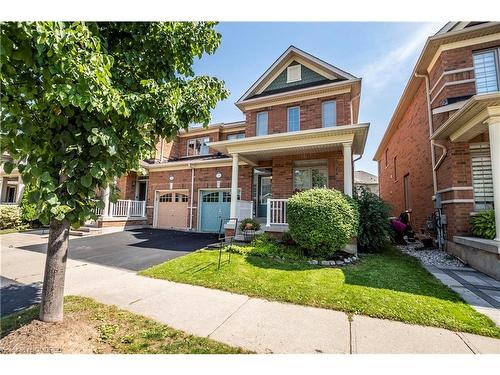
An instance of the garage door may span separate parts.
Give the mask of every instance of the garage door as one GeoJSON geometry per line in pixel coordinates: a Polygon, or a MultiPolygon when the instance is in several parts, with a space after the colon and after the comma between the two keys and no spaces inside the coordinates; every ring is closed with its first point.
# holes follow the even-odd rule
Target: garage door
{"type": "Polygon", "coordinates": [[[158,210],[156,228],[172,229],[187,229],[188,207],[188,195],[183,193],[168,192],[160,194],[157,206],[158,210]]]}
{"type": "Polygon", "coordinates": [[[221,219],[228,220],[230,213],[230,205],[231,195],[229,191],[202,191],[201,196],[201,230],[207,232],[219,232],[221,225],[221,219]]]}

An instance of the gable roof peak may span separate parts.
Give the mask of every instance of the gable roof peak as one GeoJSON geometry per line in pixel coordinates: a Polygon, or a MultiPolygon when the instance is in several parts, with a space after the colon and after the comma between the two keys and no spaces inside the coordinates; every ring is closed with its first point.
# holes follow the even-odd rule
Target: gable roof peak
{"type": "Polygon", "coordinates": [[[260,77],[238,100],[236,104],[240,103],[250,98],[256,94],[260,94],[273,80],[280,73],[284,71],[291,62],[296,61],[302,65],[307,63],[307,67],[313,70],[331,80],[337,79],[340,80],[355,80],[359,79],[351,74],[328,63],[304,51],[293,45],[290,45],[278,58],[260,77]]]}

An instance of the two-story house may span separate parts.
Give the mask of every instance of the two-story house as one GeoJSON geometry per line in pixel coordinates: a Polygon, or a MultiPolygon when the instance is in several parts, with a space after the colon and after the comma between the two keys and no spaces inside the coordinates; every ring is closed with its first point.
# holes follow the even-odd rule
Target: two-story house
{"type": "Polygon", "coordinates": [[[445,216],[444,225],[444,243],[450,251],[475,267],[500,279],[500,88],[500,22],[450,22],[433,36],[429,37],[419,58],[375,155],[374,160],[378,161],[380,196],[392,204],[395,216],[404,211],[410,211],[414,230],[426,229],[427,220],[440,206],[445,216]],[[462,236],[470,232],[470,220],[477,212],[494,207],[496,219],[496,241],[486,241],[462,236]]]}
{"type": "Polygon", "coordinates": [[[142,177],[132,173],[119,179],[118,184],[123,200],[114,205],[107,203],[100,225],[137,224],[146,222],[156,228],[170,228],[217,232],[225,227],[229,233],[235,228],[229,218],[257,217],[264,225],[265,230],[279,232],[286,229],[286,201],[294,192],[315,187],[336,188],[352,196],[354,155],[363,155],[369,124],[358,124],[361,84],[360,79],[291,45],[242,96],[235,104],[245,115],[245,121],[212,125],[183,131],[170,141],[163,140],[158,143],[155,158],[141,163],[146,172],[142,177]]]}

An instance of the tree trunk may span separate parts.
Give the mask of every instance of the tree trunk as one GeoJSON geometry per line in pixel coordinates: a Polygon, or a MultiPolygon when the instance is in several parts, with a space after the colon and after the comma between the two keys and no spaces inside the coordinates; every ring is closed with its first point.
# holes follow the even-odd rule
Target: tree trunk
{"type": "Polygon", "coordinates": [[[70,225],[67,220],[59,221],[51,218],[46,261],[40,312],[40,320],[47,322],[59,322],[63,320],[64,281],[65,277],[66,263],[69,246],[69,229],[70,225]]]}

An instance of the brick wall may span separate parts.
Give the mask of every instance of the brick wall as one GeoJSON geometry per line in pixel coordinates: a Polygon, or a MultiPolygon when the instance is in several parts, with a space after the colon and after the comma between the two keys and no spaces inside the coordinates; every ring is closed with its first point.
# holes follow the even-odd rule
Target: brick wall
{"type": "MultiPolygon", "coordinates": [[[[394,207],[392,213],[396,215],[404,210],[403,176],[408,173],[410,177],[410,194],[413,224],[416,229],[424,226],[426,217],[433,212],[433,200],[432,171],[425,91],[425,84],[422,79],[419,88],[398,127],[388,144],[388,163],[386,167],[384,152],[379,163],[380,196],[394,207]],[[397,178],[394,178],[394,156],[397,156],[397,178]]],[[[462,72],[446,75],[439,81],[443,72],[459,69],[473,67],[473,52],[500,45],[499,41],[471,46],[441,52],[429,75],[430,87],[436,86],[430,97],[435,98],[431,105],[433,109],[441,106],[441,101],[446,98],[460,96],[475,95],[475,83],[464,83],[445,87],[438,95],[439,89],[449,82],[474,78],[474,71],[462,72]]],[[[469,190],[453,190],[442,193],[442,200],[473,199],[471,165],[469,147],[471,143],[488,141],[488,135],[485,133],[468,142],[456,143],[445,141],[438,141],[447,148],[447,155],[436,172],[438,191],[455,187],[461,187],[469,190]]],[[[443,211],[448,217],[448,240],[457,235],[468,233],[470,229],[470,214],[474,208],[473,203],[452,202],[443,204],[443,211]]],[[[433,125],[434,131],[452,116],[453,111],[433,115],[433,125]]],[[[435,147],[437,162],[442,152],[440,148],[435,147]]]]}
{"type": "Polygon", "coordinates": [[[134,172],[132,172],[119,178],[116,185],[119,191],[119,199],[135,200],[137,174],[134,172]]]}
{"type": "Polygon", "coordinates": [[[347,125],[351,124],[350,111],[350,93],[328,97],[301,101],[268,107],[264,107],[246,112],[246,137],[256,136],[256,117],[259,112],[268,111],[268,134],[282,133],[288,131],[287,124],[287,110],[289,107],[300,106],[300,130],[314,129],[322,127],[322,103],[327,101],[336,100],[337,125],[347,125]]]}
{"type": "Polygon", "coordinates": [[[427,217],[433,213],[433,203],[432,199],[433,191],[431,156],[429,137],[425,84],[423,79],[412,102],[409,106],[400,123],[396,132],[389,142],[387,150],[388,164],[385,164],[385,153],[382,154],[382,158],[379,162],[379,173],[380,197],[392,205],[392,214],[397,217],[405,208],[403,180],[405,175],[409,174],[410,192],[410,207],[412,211],[412,219],[414,230],[425,227],[427,217]],[[394,177],[394,159],[396,155],[397,175],[394,177]]]}

